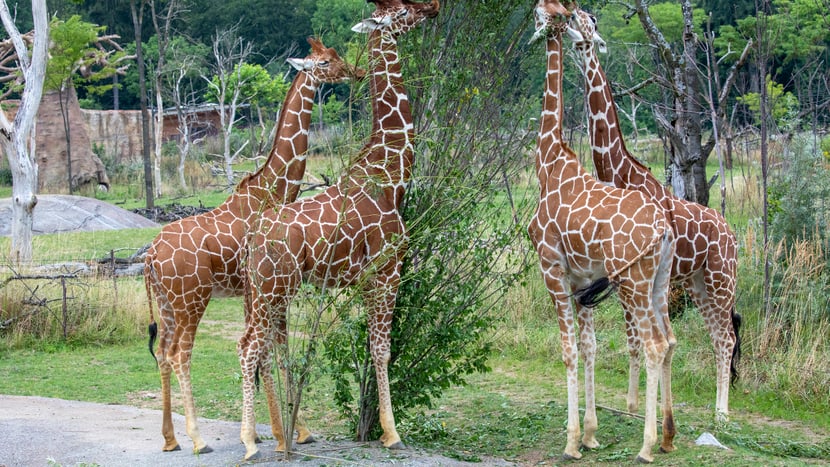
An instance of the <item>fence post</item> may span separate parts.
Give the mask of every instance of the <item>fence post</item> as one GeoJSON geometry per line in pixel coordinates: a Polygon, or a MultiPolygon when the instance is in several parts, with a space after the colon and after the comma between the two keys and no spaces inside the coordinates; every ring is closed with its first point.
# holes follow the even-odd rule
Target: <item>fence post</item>
{"type": "Polygon", "coordinates": [[[62,296],[62,309],[63,322],[62,324],[64,341],[68,336],[67,328],[68,326],[68,316],[67,295],[66,278],[62,276],[61,278],[62,296]]]}
{"type": "Polygon", "coordinates": [[[115,260],[114,249],[110,249],[110,258],[112,271],[113,285],[114,287],[115,301],[114,303],[118,304],[118,292],[116,272],[116,264],[115,260]]]}

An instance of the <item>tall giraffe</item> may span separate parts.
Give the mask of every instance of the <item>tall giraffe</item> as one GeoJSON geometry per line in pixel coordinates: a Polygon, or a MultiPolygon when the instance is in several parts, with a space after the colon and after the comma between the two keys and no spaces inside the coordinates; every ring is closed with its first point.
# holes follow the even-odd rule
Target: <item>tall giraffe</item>
{"type": "Polygon", "coordinates": [[[540,201],[527,229],[539,257],[542,276],[557,310],[563,356],[567,372],[568,404],[567,442],[564,457],[579,459],[578,362],[574,309],[579,327],[579,345],[585,364],[585,408],[583,445],[591,449],[599,446],[595,434],[598,428],[594,395],[594,365],[596,349],[592,308],[610,292],[609,287],[616,286],[621,300],[630,312],[626,317],[627,327],[638,329],[646,355],[647,383],[645,421],[643,444],[637,459],[642,462],[653,461],[652,448],[657,441],[656,418],[658,374],[662,391],[663,435],[661,451],[672,451],[675,431],[671,399],[671,360],[676,341],[668,319],[667,298],[671,259],[673,255],[673,235],[662,210],[639,192],[610,187],[592,178],[580,165],[576,155],[562,139],[561,123],[563,118],[562,85],[562,38],[570,13],[558,0],[539,0],[535,10],[536,30],[533,38],[546,37],[547,61],[546,87],[538,141],[536,169],[540,185],[540,201]]]}
{"type": "MultiPolygon", "coordinates": [[[[308,131],[315,94],[321,82],[338,83],[351,77],[362,78],[365,72],[344,62],[333,49],[327,48],[318,40],[309,38],[312,53],[303,59],[287,59],[298,72],[284,101],[273,146],[266,162],[259,170],[245,177],[223,204],[207,213],[186,218],[166,225],[152,242],[145,260],[145,284],[150,305],[150,350],[152,354],[157,330],[153,315],[152,296],[155,295],[159,311],[161,329],[157,359],[161,376],[162,392],[164,452],[180,449],[174,433],[172,420],[170,376],[175,371],[184,401],[187,434],[193,442],[193,453],[206,453],[212,451],[199,433],[190,377],[190,363],[197,327],[212,296],[238,296],[244,293],[245,274],[242,259],[247,250],[246,235],[253,220],[266,207],[294,201],[299,193],[299,183],[305,172],[308,131]]],[[[311,433],[301,425],[298,429],[300,442],[313,441],[311,433]]]]}
{"type": "MultiPolygon", "coordinates": [[[[682,284],[701,313],[715,349],[717,374],[716,413],[717,420],[724,421],[728,418],[728,398],[731,373],[733,379],[737,376],[736,365],[740,353],[739,336],[740,316],[735,312],[737,256],[736,238],[722,215],[713,209],[676,197],[652,175],[651,171],[632,156],[625,146],[610,85],[599,62],[596,50],[605,51],[605,43],[596,31],[596,18],[574,5],[568,32],[581,58],[585,77],[593,162],[600,180],[611,183],[620,188],[638,190],[644,193],[650,201],[662,207],[671,222],[676,241],[676,248],[671,274],[672,282],[682,284]]],[[[636,413],[638,404],[639,354],[640,344],[636,329],[628,333],[628,345],[630,357],[629,388],[627,398],[628,409],[636,413]]]]}
{"type": "MultiPolygon", "coordinates": [[[[387,368],[390,357],[390,336],[393,313],[407,241],[406,230],[399,211],[413,163],[414,128],[408,97],[404,88],[397,48],[397,38],[427,18],[435,17],[439,11],[438,0],[427,3],[416,3],[409,0],[375,0],[376,8],[371,17],[352,27],[355,32],[369,33],[370,91],[372,95],[373,127],[369,141],[359,154],[357,160],[335,184],[316,196],[264,212],[250,242],[249,269],[251,316],[238,346],[243,378],[243,411],[241,437],[246,447],[245,460],[257,455],[253,400],[255,371],[271,361],[275,342],[284,343],[287,308],[303,279],[320,287],[359,286],[367,308],[371,352],[376,374],[383,445],[390,448],[404,448],[396,429],[391,400],[387,368]]],[[[272,425],[282,425],[279,409],[269,401],[272,425]]],[[[280,433],[276,450],[286,450],[286,441],[280,433]]]]}

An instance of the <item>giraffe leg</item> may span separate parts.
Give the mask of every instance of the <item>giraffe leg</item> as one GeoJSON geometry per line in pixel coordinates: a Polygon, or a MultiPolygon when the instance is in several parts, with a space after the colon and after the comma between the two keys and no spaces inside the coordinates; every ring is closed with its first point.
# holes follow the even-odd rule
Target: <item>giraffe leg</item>
{"type": "Polygon", "coordinates": [[[729,289],[717,290],[714,284],[720,284],[733,283],[724,274],[713,272],[708,268],[702,274],[698,274],[686,281],[686,288],[704,320],[708,332],[712,340],[716,358],[716,403],[715,410],[716,422],[721,423],[728,421],[728,408],[731,360],[736,341],[732,324],[732,308],[734,304],[734,293],[729,289]]]}
{"type": "Polygon", "coordinates": [[[200,434],[198,427],[195,403],[193,396],[190,372],[190,366],[196,329],[204,311],[210,292],[202,293],[192,291],[178,297],[171,304],[172,309],[177,310],[174,317],[175,321],[171,344],[168,351],[167,357],[178,380],[180,392],[182,396],[186,426],[186,431],[193,443],[193,454],[204,454],[212,451],[200,434]]]}
{"type": "Polygon", "coordinates": [[[364,289],[364,295],[369,313],[370,350],[375,368],[379,401],[379,417],[383,432],[380,439],[384,446],[391,449],[404,449],[405,447],[396,429],[394,414],[392,408],[388,376],[388,364],[391,354],[390,342],[393,313],[399,278],[397,271],[377,278],[369,283],[373,284],[372,289],[364,289]]]}
{"type": "Polygon", "coordinates": [[[663,422],[662,427],[662,438],[660,451],[666,453],[672,452],[676,449],[673,444],[673,440],[676,434],[676,427],[673,415],[672,400],[671,377],[671,367],[672,357],[676,342],[671,339],[668,344],[668,348],[661,370],[660,381],[663,422]]]}
{"type": "Polygon", "coordinates": [[[195,404],[192,392],[192,387],[189,368],[190,366],[191,350],[180,348],[173,365],[179,383],[180,391],[182,395],[185,412],[186,430],[193,443],[193,454],[202,454],[209,453],[213,451],[207,444],[202,437],[198,428],[195,404]]]}
{"type": "Polygon", "coordinates": [[[662,358],[665,354],[665,349],[660,349],[658,344],[648,339],[645,343],[646,365],[646,388],[645,421],[643,440],[643,445],[637,457],[637,461],[641,463],[649,463],[653,462],[652,448],[656,443],[657,439],[656,418],[656,413],[658,382],[659,377],[662,367],[662,358]]]}
{"type": "Polygon", "coordinates": [[[625,317],[627,340],[627,346],[629,354],[629,376],[627,396],[626,395],[627,410],[631,413],[637,414],[639,408],[639,390],[640,360],[640,351],[642,344],[636,325],[633,321],[633,317],[626,307],[626,303],[622,305],[625,310],[625,317]]]}
{"type": "Polygon", "coordinates": [[[243,378],[243,413],[241,429],[241,438],[246,448],[245,461],[258,457],[256,429],[254,417],[254,379],[258,369],[263,379],[273,434],[277,440],[277,450],[288,451],[281,410],[277,396],[271,367],[275,341],[286,342],[286,318],[287,307],[298,287],[301,279],[296,255],[292,254],[288,242],[277,240],[259,248],[250,248],[248,260],[248,284],[245,297],[246,329],[238,344],[238,350],[243,378]]]}
{"type": "Polygon", "coordinates": [[[596,340],[592,313],[592,309],[575,304],[580,330],[580,348],[585,366],[584,370],[585,390],[585,411],[583,422],[584,433],[582,439],[582,446],[591,449],[599,448],[599,442],[595,439],[595,434],[598,428],[598,423],[596,413],[594,371],[596,351],[596,340]]]}
{"type": "Polygon", "coordinates": [[[161,380],[162,408],[162,434],[165,440],[162,451],[176,451],[181,449],[175,437],[172,419],[171,394],[171,378],[172,368],[168,360],[161,359],[159,365],[161,380]]]}
{"type": "Polygon", "coordinates": [[[644,267],[643,263],[650,262],[649,257],[645,257],[638,263],[630,267],[628,273],[629,277],[621,278],[618,292],[621,302],[626,304],[626,308],[631,314],[633,326],[636,326],[642,343],[645,356],[646,376],[646,385],[643,440],[643,444],[636,460],[640,463],[649,463],[653,461],[652,449],[657,440],[656,415],[658,380],[665,351],[659,344],[659,336],[654,336],[655,324],[652,320],[654,313],[651,307],[652,291],[653,286],[648,278],[648,266],[644,267]]]}
{"type": "MultiPolygon", "coordinates": [[[[297,444],[307,444],[314,443],[316,440],[310,430],[309,430],[302,417],[299,410],[295,424],[295,428],[298,435],[296,440],[297,444]]],[[[286,388],[288,389],[287,394],[287,404],[289,408],[293,408],[294,402],[292,395],[294,393],[293,388],[288,371],[285,365],[281,365],[281,370],[284,383],[286,388]]]]}
{"type": "Polygon", "coordinates": [[[553,253],[540,251],[539,254],[544,281],[557,311],[563,362],[566,368],[568,400],[567,435],[567,441],[563,456],[566,460],[579,459],[583,456],[579,450],[580,427],[579,423],[578,364],[578,355],[575,331],[574,315],[570,305],[570,298],[565,287],[564,272],[560,265],[549,262],[548,258],[554,257],[553,253]]]}
{"type": "Polygon", "coordinates": [[[662,436],[660,451],[666,453],[674,451],[673,440],[676,434],[676,426],[674,421],[672,405],[671,369],[673,354],[677,342],[669,319],[668,308],[668,298],[672,264],[674,257],[674,249],[675,245],[672,237],[667,236],[664,240],[663,247],[654,281],[654,287],[652,291],[652,318],[654,334],[660,336],[662,341],[666,342],[666,351],[662,363],[659,383],[661,390],[662,413],[663,417],[662,436]]]}
{"type": "Polygon", "coordinates": [[[162,412],[162,434],[165,441],[162,450],[166,452],[181,450],[180,446],[175,436],[172,413],[171,375],[173,371],[172,364],[169,358],[175,327],[175,322],[169,305],[165,299],[157,298],[162,296],[157,290],[155,293],[159,307],[160,329],[158,350],[156,355],[158,363],[161,382],[162,412]]]}
{"type": "MultiPolygon", "coordinates": [[[[270,422],[272,433],[277,441],[277,445],[274,451],[288,453],[292,448],[286,440],[291,438],[285,436],[285,427],[282,417],[282,410],[276,392],[276,387],[272,371],[272,354],[269,352],[265,358],[259,363],[259,372],[262,379],[262,384],[264,388],[269,411],[270,422]]],[[[290,388],[286,387],[289,392],[290,388]]]]}
{"type": "Polygon", "coordinates": [[[258,449],[256,445],[257,439],[254,408],[255,389],[255,380],[257,367],[262,358],[256,345],[250,345],[249,342],[256,342],[256,339],[250,339],[250,333],[246,331],[238,345],[238,351],[242,375],[242,390],[243,394],[242,411],[242,417],[240,435],[240,439],[245,446],[246,452],[243,459],[247,461],[259,457],[258,449]]]}
{"type": "Polygon", "coordinates": [[[578,399],[578,358],[576,340],[573,331],[573,318],[569,311],[565,316],[559,316],[560,334],[562,344],[563,362],[566,368],[568,396],[567,442],[563,455],[564,459],[580,459],[582,455],[579,449],[580,428],[579,424],[578,399]]]}

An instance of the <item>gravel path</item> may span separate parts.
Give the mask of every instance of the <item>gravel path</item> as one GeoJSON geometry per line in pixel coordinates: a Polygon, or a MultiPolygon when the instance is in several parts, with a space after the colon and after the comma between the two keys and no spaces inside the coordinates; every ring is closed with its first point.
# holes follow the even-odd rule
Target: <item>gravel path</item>
{"type": "MultiPolygon", "coordinates": [[[[176,435],[183,449],[175,452],[161,452],[161,411],[118,405],[109,405],[47,398],[0,395],[0,467],[55,466],[173,466],[178,467],[201,466],[226,466],[243,464],[244,447],[239,440],[239,423],[204,419],[200,419],[200,430],[214,452],[197,456],[190,453],[190,442],[184,431],[184,418],[174,413],[176,435]]],[[[260,446],[260,458],[252,463],[258,465],[302,466],[343,465],[371,466],[377,465],[434,466],[510,466],[515,464],[495,459],[477,463],[462,462],[411,448],[393,452],[382,447],[379,442],[361,443],[339,440],[319,440],[314,443],[297,447],[299,454],[287,463],[273,451],[275,445],[268,425],[258,425],[258,431],[265,440],[260,446]]]]}

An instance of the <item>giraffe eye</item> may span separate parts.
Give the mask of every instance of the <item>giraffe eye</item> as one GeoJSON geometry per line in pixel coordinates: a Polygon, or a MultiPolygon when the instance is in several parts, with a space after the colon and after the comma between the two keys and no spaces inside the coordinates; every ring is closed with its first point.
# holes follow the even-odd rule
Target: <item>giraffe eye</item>
{"type": "Polygon", "coordinates": [[[590,18],[592,22],[594,25],[595,27],[597,24],[597,19],[594,15],[590,15],[590,18]]]}
{"type": "Polygon", "coordinates": [[[401,18],[405,18],[407,15],[408,17],[409,11],[406,9],[402,9],[397,13],[397,17],[401,18]]]}
{"type": "Polygon", "coordinates": [[[321,68],[325,68],[329,67],[330,64],[329,61],[319,61],[317,65],[321,68]]]}

